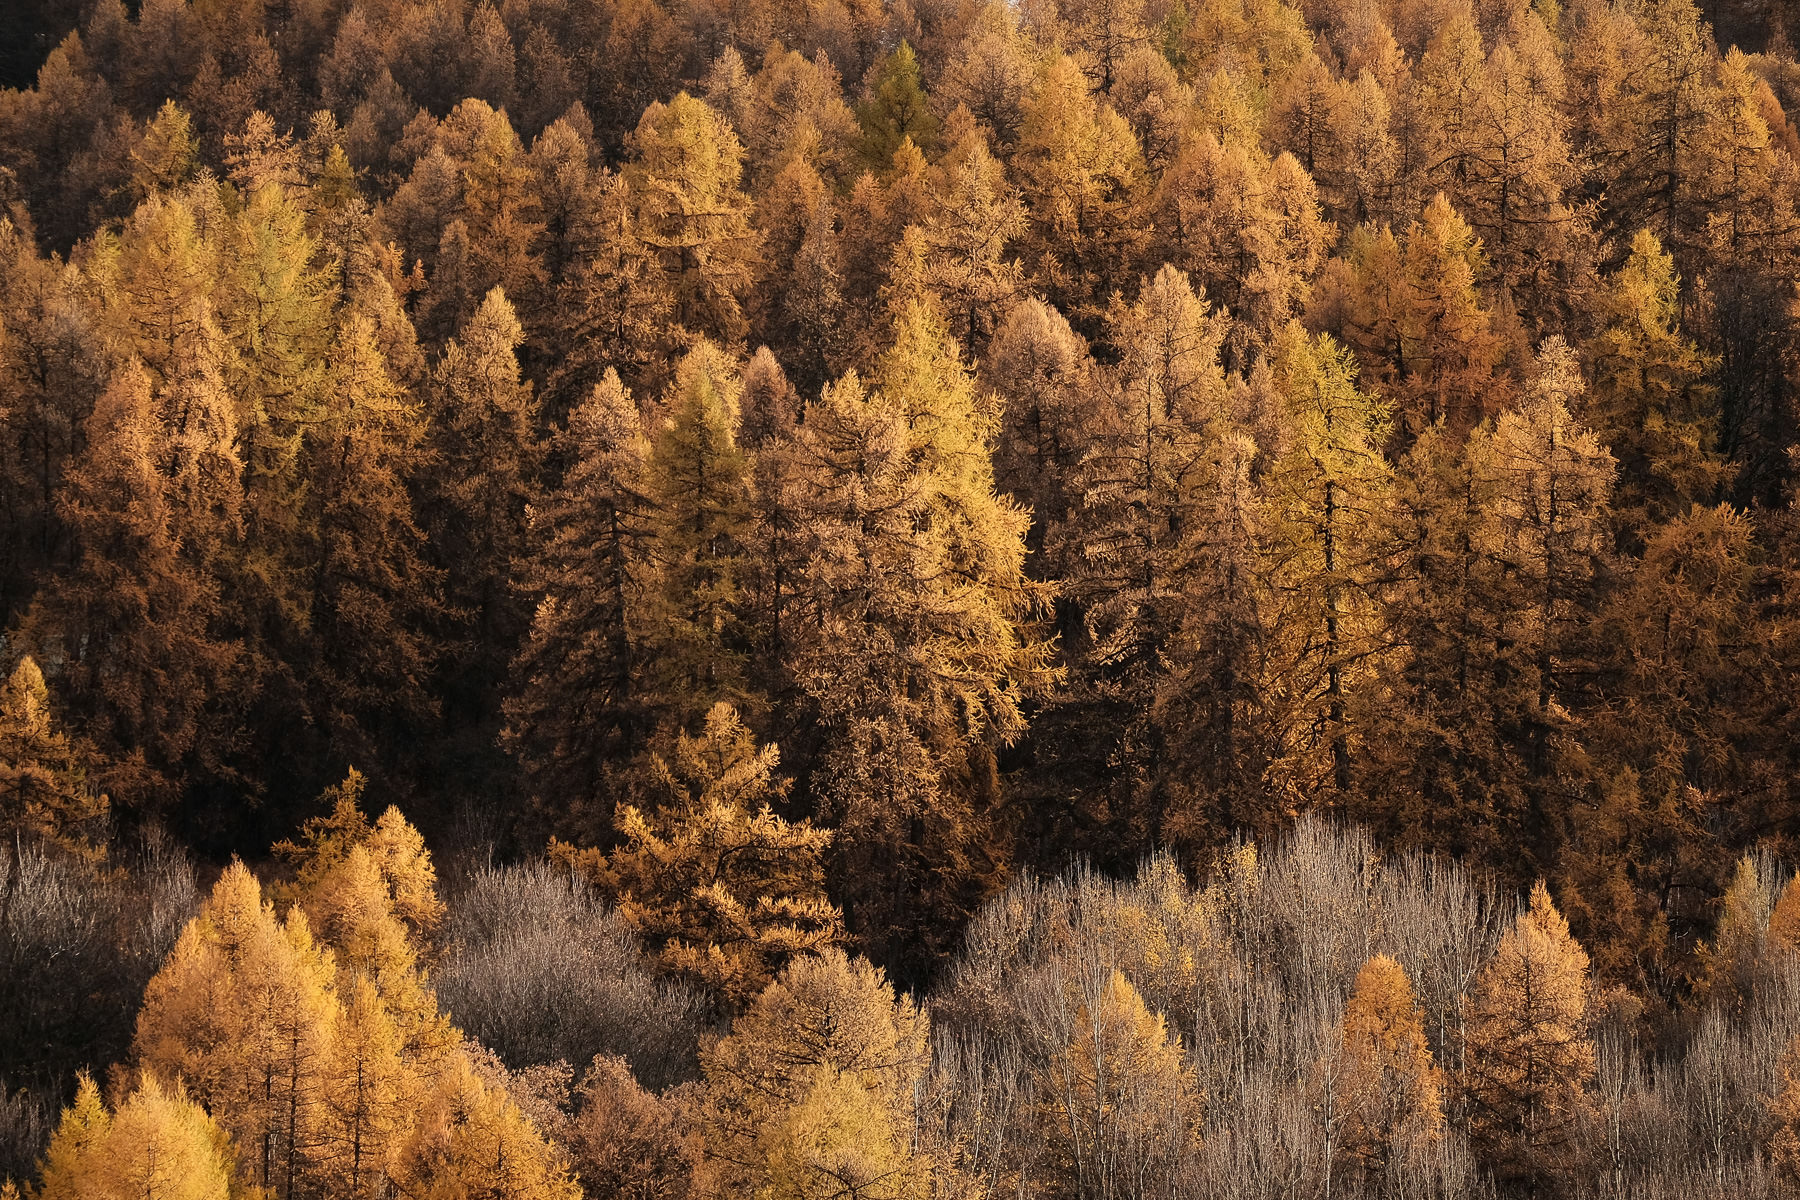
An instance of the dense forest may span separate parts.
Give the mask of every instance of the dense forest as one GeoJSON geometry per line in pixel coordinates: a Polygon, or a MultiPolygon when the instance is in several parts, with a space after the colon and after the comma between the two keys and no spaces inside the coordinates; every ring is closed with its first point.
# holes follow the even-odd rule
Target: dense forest
{"type": "Polygon", "coordinates": [[[890,1200],[1776,1196],[1800,1186],[1800,70],[1784,4],[1752,0],[342,0],[14,0],[1,6],[0,251],[0,1173],[5,1199],[890,1200]]]}

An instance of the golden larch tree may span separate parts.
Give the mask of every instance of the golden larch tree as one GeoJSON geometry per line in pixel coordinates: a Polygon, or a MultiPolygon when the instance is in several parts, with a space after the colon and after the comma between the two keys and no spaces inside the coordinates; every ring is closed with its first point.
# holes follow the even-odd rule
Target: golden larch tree
{"type": "Polygon", "coordinates": [[[552,857],[588,874],[620,897],[621,912],[645,937],[667,971],[690,979],[739,1009],[750,1002],[792,957],[842,940],[841,915],[824,893],[823,857],[832,835],[806,821],[790,823],[774,813],[771,804],[782,800],[787,784],[774,774],[780,756],[775,746],[758,747],[733,707],[720,702],[708,713],[699,736],[680,735],[669,759],[653,759],[657,804],[647,811],[623,804],[615,820],[624,844],[607,856],[552,841],[552,857]]]}
{"type": "Polygon", "coordinates": [[[1542,1182],[1564,1177],[1577,1168],[1583,1126],[1595,1113],[1596,1048],[1589,1034],[1588,958],[1540,880],[1533,888],[1529,905],[1502,939],[1492,960],[1482,969],[1464,1003],[1466,1042],[1462,1086],[1470,1136],[1483,1160],[1503,1179],[1542,1182]]]}
{"type": "Polygon", "coordinates": [[[694,1114],[708,1154],[727,1188],[799,1200],[851,1195],[874,1200],[911,1200],[928,1194],[930,1164],[912,1153],[913,1098],[929,1062],[929,1020],[908,997],[896,997],[879,968],[834,948],[794,960],[733,1024],[731,1034],[702,1051],[703,1082],[694,1114]]]}
{"type": "Polygon", "coordinates": [[[135,1048],[139,1065],[161,1077],[182,1079],[231,1136],[239,1151],[238,1168],[243,1181],[285,1197],[314,1178],[322,1098],[338,1009],[332,991],[333,958],[314,943],[305,915],[294,909],[282,923],[247,868],[235,861],[219,879],[202,910],[185,928],[166,962],[149,984],[137,1024],[135,1048]]]}
{"type": "Polygon", "coordinates": [[[88,781],[93,752],[61,729],[52,712],[48,690],[38,664],[28,655],[21,658],[0,688],[0,832],[17,846],[22,835],[40,838],[81,853],[94,853],[109,806],[108,798],[88,781]]]}
{"type": "Polygon", "coordinates": [[[168,1085],[148,1070],[116,1111],[108,1113],[92,1078],[82,1075],[73,1107],[65,1109],[46,1154],[42,1184],[32,1195],[39,1200],[224,1200],[236,1194],[231,1185],[231,1146],[226,1136],[201,1107],[187,1097],[179,1084],[168,1085]]]}
{"type": "Polygon", "coordinates": [[[1434,1063],[1424,1035],[1420,1010],[1410,981],[1403,967],[1389,955],[1376,955],[1362,966],[1340,1022],[1343,1068],[1337,1079],[1337,1108],[1341,1118],[1339,1158],[1366,1174],[1377,1174],[1394,1158],[1439,1137],[1444,1123],[1442,1074],[1434,1063]]]}

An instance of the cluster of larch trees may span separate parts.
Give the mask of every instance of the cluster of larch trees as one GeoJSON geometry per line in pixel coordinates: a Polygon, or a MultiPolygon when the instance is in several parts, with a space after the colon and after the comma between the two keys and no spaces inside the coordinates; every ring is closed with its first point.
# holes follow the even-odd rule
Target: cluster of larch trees
{"type": "MultiPolygon", "coordinates": [[[[799,941],[783,932],[698,958],[665,937],[670,916],[715,910],[716,890],[678,873],[641,881],[620,914],[644,944],[644,963],[708,1000],[694,1061],[654,1093],[616,1051],[641,1051],[650,1010],[632,998],[580,1077],[558,1054],[597,1043],[568,1035],[561,998],[529,990],[537,966],[517,948],[488,966],[516,997],[502,1024],[536,1023],[549,1038],[502,1059],[456,1027],[438,1000],[470,929],[449,935],[431,856],[395,808],[372,822],[362,813],[364,780],[354,774],[327,796],[334,809],[275,850],[287,867],[267,886],[238,861],[223,872],[146,987],[128,1057],[99,1084],[85,1072],[43,1152],[29,1196],[220,1200],[241,1195],[495,1197],[866,1197],[895,1200],[1027,1194],[1079,1198],[1251,1195],[1480,1197],[1494,1195],[1776,1195],[1799,1166],[1800,1088],[1792,1010],[1800,975],[1800,886],[1768,859],[1738,864],[1717,941],[1707,946],[1702,1029],[1688,1049],[1665,1059],[1637,1037],[1641,1000],[1592,978],[1589,958],[1540,882],[1524,904],[1461,868],[1423,856],[1384,858],[1365,835],[1308,819],[1267,849],[1239,842],[1192,884],[1166,855],[1123,882],[1080,871],[1052,881],[1026,876],[982,908],[944,981],[926,998],[897,993],[879,968],[841,948],[842,931],[799,941]]],[[[713,810],[755,761],[696,767],[742,734],[715,712],[706,742],[687,745],[685,773],[706,772],[713,810]]],[[[493,893],[518,931],[557,923],[556,902],[526,873],[493,893]]],[[[803,904],[805,881],[767,899],[803,904]]]]}

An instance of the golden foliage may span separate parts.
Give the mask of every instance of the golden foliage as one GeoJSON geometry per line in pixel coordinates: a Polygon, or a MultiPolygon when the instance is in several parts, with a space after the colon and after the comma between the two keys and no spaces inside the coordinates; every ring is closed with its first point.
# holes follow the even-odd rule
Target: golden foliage
{"type": "Polygon", "coordinates": [[[1337,1082],[1337,1105],[1342,1116],[1341,1155],[1366,1170],[1377,1171],[1393,1156],[1441,1135],[1444,1122],[1442,1080],[1425,1040],[1419,1008],[1409,978],[1398,962],[1386,955],[1376,955],[1363,964],[1341,1020],[1343,1071],[1337,1082]]]}
{"type": "Polygon", "coordinates": [[[202,1107],[187,1098],[179,1084],[165,1086],[154,1072],[145,1071],[133,1091],[113,1113],[107,1112],[92,1078],[82,1075],[73,1107],[66,1109],[46,1155],[42,1186],[33,1194],[39,1200],[225,1200],[235,1194],[230,1185],[230,1144],[202,1107]]]}
{"type": "Polygon", "coordinates": [[[1582,1125],[1595,1113],[1596,1049],[1589,1035],[1588,959],[1540,880],[1532,890],[1529,907],[1507,932],[1464,1003],[1466,1062],[1462,1083],[1471,1138],[1497,1172],[1506,1177],[1553,1178],[1575,1167],[1582,1125]]]}
{"type": "Polygon", "coordinates": [[[896,998],[879,968],[832,948],[794,960],[733,1024],[730,1034],[701,1052],[705,1078],[693,1115],[726,1187],[796,1199],[852,1195],[878,1200],[926,1196],[930,1165],[911,1152],[914,1095],[928,1064],[928,1019],[907,997],[896,998]]]}
{"type": "Polygon", "coordinates": [[[99,853],[96,835],[109,812],[109,799],[87,781],[93,751],[59,729],[50,709],[49,694],[41,671],[31,656],[23,656],[0,688],[0,832],[14,838],[25,835],[43,838],[88,857],[99,853]]]}

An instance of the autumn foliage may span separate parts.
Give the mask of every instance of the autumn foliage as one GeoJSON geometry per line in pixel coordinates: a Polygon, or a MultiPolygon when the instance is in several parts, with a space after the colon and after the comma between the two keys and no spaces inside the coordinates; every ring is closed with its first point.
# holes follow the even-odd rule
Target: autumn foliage
{"type": "Polygon", "coordinates": [[[13,0],[0,21],[0,1176],[41,1177],[45,1194],[518,1195],[1164,1198],[1269,1194],[1760,1195],[1798,1179],[1794,976],[1800,459],[1800,72],[1786,0],[808,0],[13,0]]]}

